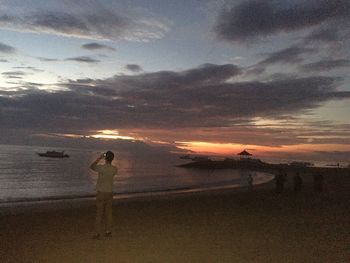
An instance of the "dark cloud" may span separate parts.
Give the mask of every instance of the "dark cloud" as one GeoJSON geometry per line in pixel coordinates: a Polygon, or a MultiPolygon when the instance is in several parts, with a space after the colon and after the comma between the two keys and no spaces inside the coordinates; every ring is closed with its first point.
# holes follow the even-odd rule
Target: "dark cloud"
{"type": "Polygon", "coordinates": [[[0,59],[0,62],[5,63],[7,63],[9,61],[5,59],[0,59]]]}
{"type": "Polygon", "coordinates": [[[118,95],[117,91],[106,85],[102,83],[96,86],[96,81],[95,81],[91,79],[79,79],[75,81],[70,80],[68,83],[62,84],[61,85],[67,88],[74,93],[85,96],[86,95],[99,97],[103,99],[108,98],[117,97],[118,95]]]}
{"type": "Polygon", "coordinates": [[[29,66],[15,66],[17,67],[13,67],[13,69],[24,69],[36,72],[44,72],[44,70],[39,69],[35,67],[29,66]]]}
{"type": "Polygon", "coordinates": [[[244,71],[244,75],[247,77],[252,76],[258,76],[262,74],[266,71],[266,66],[258,64],[255,64],[251,66],[246,68],[244,71]]]}
{"type": "Polygon", "coordinates": [[[219,38],[228,41],[244,41],[276,34],[283,32],[287,32],[296,31],[320,25],[324,23],[330,23],[336,21],[343,24],[343,20],[349,20],[350,16],[350,2],[346,0],[338,0],[330,1],[326,0],[286,3],[282,3],[279,1],[269,1],[250,0],[248,1],[243,1],[234,6],[223,10],[218,17],[215,29],[219,38]]]}
{"type": "Polygon", "coordinates": [[[142,67],[136,64],[128,64],[124,67],[128,70],[134,72],[139,72],[143,70],[142,67]]]}
{"type": "Polygon", "coordinates": [[[40,12],[34,15],[29,18],[33,27],[40,28],[45,31],[46,30],[53,30],[62,33],[81,34],[88,31],[87,25],[82,21],[73,15],[67,13],[59,12],[52,12],[40,12]]]}
{"type": "Polygon", "coordinates": [[[14,75],[14,76],[9,75],[4,77],[7,79],[23,79],[23,76],[18,76],[14,75]]]}
{"type": "Polygon", "coordinates": [[[147,41],[160,38],[168,31],[168,27],[166,23],[160,19],[153,17],[149,17],[121,15],[113,12],[101,6],[96,6],[93,11],[88,7],[82,6],[78,13],[72,9],[64,12],[47,10],[23,14],[0,15],[0,27],[15,30],[55,34],[64,36],[93,39],[127,40],[142,41],[147,41]]]}
{"type": "Polygon", "coordinates": [[[50,58],[38,57],[39,60],[45,62],[56,62],[61,60],[58,59],[50,58]]]}
{"type": "Polygon", "coordinates": [[[82,47],[83,49],[92,50],[104,50],[115,51],[116,49],[109,46],[97,43],[86,43],[88,44],[83,44],[82,47]]]}
{"type": "Polygon", "coordinates": [[[244,72],[246,76],[256,76],[260,75],[266,71],[267,67],[276,64],[295,64],[300,63],[307,59],[307,55],[310,55],[318,51],[314,48],[303,47],[296,45],[289,47],[275,52],[264,54],[265,58],[257,63],[245,69],[244,72]]]}
{"type": "Polygon", "coordinates": [[[11,54],[16,52],[16,49],[13,47],[0,42],[0,53],[11,54]]]}
{"type": "Polygon", "coordinates": [[[316,52],[318,50],[314,48],[309,48],[296,46],[292,46],[281,50],[279,51],[268,54],[266,58],[258,63],[260,65],[269,65],[277,63],[291,64],[295,63],[299,63],[303,61],[304,59],[303,55],[311,54],[316,52]]]}
{"type": "Polygon", "coordinates": [[[73,61],[85,63],[96,63],[100,62],[100,60],[94,59],[90,57],[86,56],[82,56],[78,57],[74,57],[65,59],[67,61],[73,61]]]}
{"type": "Polygon", "coordinates": [[[37,88],[42,87],[46,86],[44,85],[46,84],[31,82],[23,82],[22,84],[25,88],[26,90],[30,89],[31,90],[37,90],[37,88]]]}
{"type": "Polygon", "coordinates": [[[10,71],[6,72],[3,72],[0,74],[7,78],[21,78],[25,76],[26,74],[27,76],[27,73],[22,71],[10,71]]]}
{"type": "Polygon", "coordinates": [[[341,68],[349,68],[350,66],[350,60],[344,59],[340,59],[338,60],[324,60],[312,63],[302,65],[300,68],[302,71],[317,72],[328,71],[341,68]]]}
{"type": "Polygon", "coordinates": [[[339,30],[335,27],[321,27],[311,32],[305,39],[306,43],[315,42],[320,42],[331,43],[337,41],[341,38],[341,34],[339,30]]]}
{"type": "Polygon", "coordinates": [[[22,71],[10,71],[8,72],[4,72],[0,74],[5,75],[22,75],[20,76],[26,75],[26,73],[22,71]]]}
{"type": "Polygon", "coordinates": [[[0,103],[2,107],[1,126],[9,128],[39,128],[45,130],[52,130],[59,126],[62,130],[122,129],[139,128],[146,129],[165,127],[169,129],[178,128],[231,127],[243,120],[259,117],[279,118],[282,116],[295,115],[316,107],[329,100],[350,98],[350,92],[336,92],[337,79],[329,77],[316,77],[283,79],[264,82],[253,81],[249,82],[232,82],[232,78],[242,73],[236,65],[214,65],[210,64],[181,72],[165,71],[128,76],[122,75],[103,80],[83,79],[61,84],[66,90],[45,92],[37,89],[33,86],[27,85],[15,95],[0,97],[0,103]]]}

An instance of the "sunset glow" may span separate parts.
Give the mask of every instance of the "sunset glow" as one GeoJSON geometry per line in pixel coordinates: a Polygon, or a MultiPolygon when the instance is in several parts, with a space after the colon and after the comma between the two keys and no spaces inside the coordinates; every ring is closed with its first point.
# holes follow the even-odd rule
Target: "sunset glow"
{"type": "Polygon", "coordinates": [[[241,151],[245,149],[249,150],[253,153],[257,153],[259,154],[264,152],[265,151],[270,151],[275,149],[272,147],[267,147],[255,145],[243,145],[239,144],[221,143],[196,142],[176,142],[179,148],[190,151],[198,153],[207,154],[230,155],[235,155],[241,151]]]}
{"type": "Polygon", "coordinates": [[[190,153],[196,153],[209,155],[213,155],[234,156],[243,150],[247,150],[256,156],[262,157],[273,156],[278,156],[278,152],[282,152],[286,154],[302,154],[321,151],[348,151],[348,145],[328,144],[315,145],[311,144],[289,145],[284,145],[276,147],[269,146],[251,145],[247,145],[224,143],[218,143],[196,142],[176,142],[178,148],[186,150],[190,153]]]}
{"type": "Polygon", "coordinates": [[[121,135],[120,136],[119,131],[115,130],[101,130],[96,132],[98,132],[99,133],[92,135],[90,135],[90,137],[98,139],[114,139],[131,140],[135,140],[135,138],[134,137],[121,135]]]}

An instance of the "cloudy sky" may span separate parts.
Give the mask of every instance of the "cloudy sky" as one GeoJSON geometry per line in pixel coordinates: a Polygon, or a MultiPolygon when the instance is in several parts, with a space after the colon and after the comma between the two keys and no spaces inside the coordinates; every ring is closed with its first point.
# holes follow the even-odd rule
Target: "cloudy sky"
{"type": "Polygon", "coordinates": [[[231,0],[132,0],[128,1],[96,0],[26,0],[0,0],[0,143],[20,143],[34,138],[101,139],[139,141],[202,153],[233,154],[243,149],[248,149],[259,156],[268,156],[334,159],[348,161],[350,141],[350,2],[346,0],[265,0],[231,0]]]}

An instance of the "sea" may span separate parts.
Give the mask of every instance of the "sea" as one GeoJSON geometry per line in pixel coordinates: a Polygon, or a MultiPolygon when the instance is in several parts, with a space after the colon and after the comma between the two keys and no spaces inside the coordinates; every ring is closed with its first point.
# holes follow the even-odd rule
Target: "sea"
{"type": "MultiPolygon", "coordinates": [[[[54,148],[34,146],[0,145],[0,205],[18,205],[19,203],[91,198],[95,196],[95,187],[97,179],[97,174],[89,169],[89,165],[102,153],[96,149],[54,148]],[[70,158],[53,158],[41,157],[37,154],[48,150],[65,151],[70,158]]],[[[181,160],[177,154],[137,154],[129,152],[114,150],[117,158],[113,162],[118,168],[118,174],[114,180],[114,198],[130,198],[137,195],[166,194],[175,192],[198,191],[231,187],[245,187],[248,183],[247,177],[250,172],[230,169],[218,170],[208,170],[181,168],[177,165],[188,162],[188,160],[181,160]]],[[[255,184],[265,183],[273,179],[273,175],[261,172],[252,172],[255,184]]]]}

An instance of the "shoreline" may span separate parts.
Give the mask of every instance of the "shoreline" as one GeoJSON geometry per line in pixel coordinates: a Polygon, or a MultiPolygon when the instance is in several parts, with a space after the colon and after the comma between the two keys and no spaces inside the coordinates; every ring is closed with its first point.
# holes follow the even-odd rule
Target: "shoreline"
{"type": "MultiPolygon", "coordinates": [[[[161,200],[165,200],[175,198],[202,195],[218,194],[247,192],[249,190],[247,185],[231,184],[226,184],[228,185],[196,187],[183,187],[164,190],[160,190],[144,192],[114,193],[114,204],[119,203],[124,203],[136,201],[161,200]]],[[[90,195],[68,197],[64,196],[60,197],[45,198],[24,199],[6,202],[0,202],[0,214],[13,214],[24,213],[27,211],[51,211],[55,210],[76,208],[83,207],[90,207],[95,205],[95,194],[88,194],[90,195]]],[[[304,185],[311,185],[313,180],[312,175],[316,173],[320,173],[324,175],[329,174],[333,177],[336,176],[350,176],[350,168],[310,167],[299,168],[285,166],[284,170],[289,178],[290,184],[292,179],[291,176],[297,172],[301,173],[304,185]]],[[[253,186],[255,190],[268,189],[274,189],[274,177],[269,180],[253,186]]],[[[274,164],[273,168],[269,167],[255,167],[255,171],[268,173],[272,176],[277,171],[274,164]]],[[[203,169],[201,168],[188,168],[191,169],[203,169]]]]}
{"type": "MultiPolygon", "coordinates": [[[[227,181],[217,181],[217,182],[188,185],[182,185],[165,188],[160,188],[148,189],[141,191],[114,192],[114,200],[136,199],[152,197],[159,198],[169,195],[176,195],[188,193],[194,193],[216,191],[231,189],[246,188],[246,182],[242,181],[242,177],[227,181]]],[[[0,209],[2,208],[11,209],[11,207],[18,208],[29,206],[52,204],[57,204],[61,206],[65,203],[71,202],[76,203],[85,203],[95,199],[95,193],[86,193],[88,194],[76,195],[71,195],[53,196],[43,197],[21,198],[9,198],[6,200],[0,200],[0,209]]],[[[267,183],[272,180],[274,176],[272,173],[262,172],[254,184],[257,188],[258,185],[267,183]]]]}
{"type": "MultiPolygon", "coordinates": [[[[136,192],[130,193],[114,194],[113,198],[114,205],[117,203],[124,203],[138,201],[165,200],[175,198],[179,198],[197,195],[218,194],[228,192],[243,192],[248,190],[248,186],[236,184],[229,184],[225,185],[217,186],[197,187],[191,188],[192,187],[187,187],[164,190],[144,192],[136,192]]],[[[0,214],[20,214],[25,213],[28,211],[49,211],[85,207],[90,207],[95,205],[95,195],[91,194],[83,197],[57,197],[32,200],[24,200],[5,202],[0,202],[0,214]]],[[[258,184],[254,184],[254,189],[258,189],[273,184],[274,179],[272,177],[270,180],[258,184]]]]}
{"type": "MultiPolygon", "coordinates": [[[[346,174],[350,176],[350,168],[320,167],[294,167],[284,164],[270,164],[262,166],[243,166],[235,168],[217,168],[215,169],[238,170],[247,170],[253,172],[260,172],[269,174],[269,176],[273,176],[277,173],[279,169],[284,171],[288,175],[299,173],[308,181],[312,180],[311,175],[318,173],[325,175],[329,173],[342,175],[346,174]]],[[[118,200],[121,199],[129,199],[151,196],[159,196],[190,192],[198,192],[218,190],[242,188],[247,188],[245,184],[234,183],[230,184],[223,184],[216,182],[208,185],[204,185],[182,186],[163,189],[156,189],[149,191],[126,192],[114,193],[114,199],[118,200]]],[[[81,200],[87,200],[95,198],[94,192],[89,194],[66,196],[53,196],[45,197],[23,198],[10,198],[6,201],[0,201],[0,207],[6,207],[18,204],[29,204],[59,202],[81,200]]],[[[202,168],[203,162],[196,162],[185,164],[190,166],[184,169],[199,169],[203,170],[208,169],[206,162],[202,168]]],[[[265,184],[274,180],[271,177],[270,180],[253,185],[256,187],[261,184],[265,184]]],[[[209,161],[209,163],[216,163],[212,161],[209,161]]]]}

